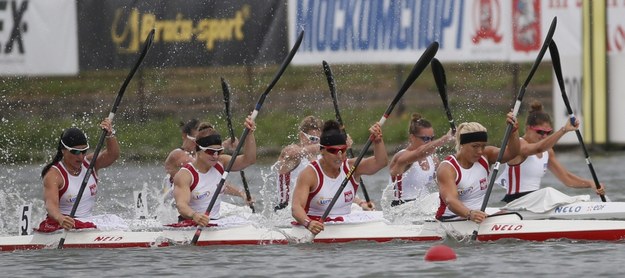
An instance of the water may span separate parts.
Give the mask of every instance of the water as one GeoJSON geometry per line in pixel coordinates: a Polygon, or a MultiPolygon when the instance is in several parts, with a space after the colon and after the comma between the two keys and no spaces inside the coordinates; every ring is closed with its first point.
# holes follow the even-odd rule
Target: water
{"type": "MultiPolygon", "coordinates": [[[[183,246],[149,249],[138,248],[120,249],[77,249],[0,252],[0,262],[4,276],[76,276],[107,277],[200,275],[215,277],[264,277],[271,276],[316,277],[339,276],[347,277],[434,276],[438,277],[513,276],[528,276],[569,277],[587,273],[603,276],[621,277],[623,273],[620,263],[625,254],[624,242],[581,242],[563,241],[537,242],[509,241],[460,243],[445,239],[445,242],[395,242],[385,243],[361,242],[338,244],[305,244],[250,246],[217,246],[205,247],[183,246]],[[442,243],[452,247],[458,255],[458,260],[445,262],[426,262],[422,259],[429,247],[442,243]]],[[[126,218],[133,218],[133,190],[147,189],[150,211],[154,211],[156,200],[161,187],[162,168],[158,163],[135,164],[131,163],[121,163],[102,171],[96,213],[114,213],[126,218]]],[[[37,223],[44,217],[40,174],[41,165],[3,166],[0,170],[0,235],[13,235],[17,233],[17,207],[24,203],[33,203],[33,221],[37,223]]],[[[613,201],[625,201],[625,174],[621,163],[625,158],[625,153],[610,153],[609,156],[593,155],[593,164],[600,180],[607,188],[607,196],[613,201]]],[[[266,217],[271,215],[270,210],[262,211],[266,203],[268,208],[274,184],[265,184],[269,165],[256,165],[246,170],[252,192],[258,201],[257,206],[266,217]]],[[[588,168],[579,152],[559,154],[560,161],[575,174],[590,178],[588,168]]],[[[379,202],[389,169],[385,169],[365,181],[372,199],[379,202]]],[[[570,195],[591,193],[586,189],[576,190],[557,185],[556,188],[570,195]]],[[[496,206],[504,193],[502,189],[495,188],[491,197],[491,205],[496,206]]],[[[549,173],[545,180],[545,184],[559,184],[549,173]]],[[[228,179],[240,184],[238,173],[232,173],[228,179]]],[[[231,201],[243,204],[240,200],[231,201]]]]}

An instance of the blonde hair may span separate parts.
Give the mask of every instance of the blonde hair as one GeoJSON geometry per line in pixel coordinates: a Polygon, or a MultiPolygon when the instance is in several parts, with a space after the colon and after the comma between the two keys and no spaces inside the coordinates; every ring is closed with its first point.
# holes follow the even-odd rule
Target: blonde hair
{"type": "Polygon", "coordinates": [[[312,130],[321,130],[324,124],[322,120],[317,118],[313,116],[306,116],[302,121],[299,126],[299,130],[305,133],[307,133],[312,130]]]}
{"type": "Polygon", "coordinates": [[[460,124],[457,128],[456,135],[455,133],[456,139],[456,151],[459,151],[460,147],[460,135],[463,134],[477,132],[487,132],[487,130],[484,126],[479,123],[475,122],[465,122],[460,124]]]}

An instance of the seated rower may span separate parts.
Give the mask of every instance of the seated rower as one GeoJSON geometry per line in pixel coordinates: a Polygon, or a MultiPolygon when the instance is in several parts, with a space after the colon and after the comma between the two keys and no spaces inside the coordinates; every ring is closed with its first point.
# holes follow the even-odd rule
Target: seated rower
{"type": "Polygon", "coordinates": [[[455,140],[454,136],[451,134],[451,130],[445,135],[435,140],[434,131],[431,123],[425,119],[418,113],[414,113],[409,124],[409,145],[395,154],[391,160],[389,167],[394,196],[391,205],[393,207],[425,197],[430,193],[427,185],[434,183],[435,170],[439,164],[439,158],[435,155],[438,148],[455,140]]]}
{"type": "Polygon", "coordinates": [[[281,152],[277,162],[271,168],[277,173],[276,184],[277,185],[278,201],[274,208],[274,212],[285,208],[289,205],[293,189],[299,175],[306,166],[312,161],[316,160],[320,152],[319,141],[323,122],[319,119],[313,116],[307,116],[302,121],[299,126],[298,138],[300,143],[287,145],[281,152]]]}
{"type": "Polygon", "coordinates": [[[93,208],[95,204],[98,187],[98,171],[111,165],[119,158],[120,148],[113,129],[111,121],[107,118],[100,123],[100,127],[106,131],[106,148],[99,153],[88,181],[79,201],[74,218],[69,216],[74,205],[81,186],[94,155],[93,153],[87,154],[89,147],[86,135],[79,129],[74,127],[66,129],[61,135],[57,148],[57,152],[53,160],[44,167],[41,174],[43,181],[44,200],[48,218],[41,222],[37,231],[44,232],[51,232],[61,229],[99,228],[104,229],[127,229],[128,227],[122,219],[114,215],[93,216],[93,208]]]}
{"type": "Polygon", "coordinates": [[[439,220],[445,220],[466,219],[480,224],[487,217],[487,213],[480,211],[489,182],[488,178],[490,166],[496,162],[500,151],[504,151],[502,162],[504,163],[515,157],[519,151],[518,125],[511,111],[507,116],[507,122],[514,125],[513,131],[508,140],[505,151],[493,146],[487,146],[487,131],[485,127],[476,122],[463,123],[458,126],[456,134],[456,154],[448,156],[445,160],[441,162],[437,170],[437,176],[440,198],[440,204],[435,217],[439,220]]]}
{"type": "MultiPolygon", "coordinates": [[[[299,175],[293,197],[292,215],[298,223],[304,226],[315,235],[324,230],[324,222],[329,219],[320,219],[331,200],[355,163],[356,159],[347,159],[346,155],[347,145],[347,136],[341,131],[339,123],[333,120],[325,122],[320,138],[321,158],[311,162],[299,175]]],[[[367,202],[356,197],[356,192],[358,188],[358,181],[361,175],[373,175],[388,164],[388,158],[382,137],[381,126],[377,122],[369,129],[373,143],[374,156],[363,159],[355,170],[337,201],[329,213],[329,217],[339,217],[350,214],[352,203],[358,203],[365,211],[374,206],[372,202],[367,202]]]]}
{"type": "MultiPolygon", "coordinates": [[[[184,222],[193,225],[207,226],[211,220],[220,218],[220,209],[221,199],[219,195],[210,213],[210,219],[205,213],[222,177],[225,165],[229,164],[231,159],[236,159],[230,171],[240,171],[256,162],[256,144],[254,134],[255,124],[249,115],[245,122],[245,127],[250,130],[243,145],[243,154],[234,158],[230,155],[224,154],[221,137],[213,127],[202,130],[195,141],[196,145],[195,159],[180,169],[174,177],[174,196],[179,216],[179,222],[184,222]]],[[[246,200],[245,194],[239,190],[225,184],[222,192],[231,195],[240,196],[246,200]]]]}
{"type": "Polygon", "coordinates": [[[576,188],[593,188],[597,195],[605,195],[605,190],[603,184],[600,184],[600,188],[596,188],[593,180],[581,178],[567,170],[557,159],[553,147],[561,137],[568,132],[577,130],[579,126],[579,122],[577,119],[574,126],[568,119],[562,128],[555,132],[553,131],[551,118],[548,113],[544,112],[540,102],[536,101],[532,103],[531,108],[526,120],[525,134],[520,141],[520,153],[506,164],[500,180],[502,185],[506,188],[507,192],[502,201],[508,203],[525,195],[540,189],[542,178],[548,169],[564,184],[569,187],[576,188]]]}
{"type": "MultiPolygon", "coordinates": [[[[180,168],[193,161],[196,150],[196,138],[200,132],[206,129],[212,129],[213,127],[210,123],[200,122],[196,119],[192,119],[185,123],[180,122],[180,126],[182,135],[182,145],[169,153],[165,161],[164,167],[167,174],[165,178],[163,190],[163,200],[165,204],[173,203],[170,205],[174,206],[173,201],[173,178],[180,168]]],[[[224,148],[228,149],[235,148],[238,142],[235,137],[233,140],[225,140],[223,143],[224,148]]],[[[244,191],[240,191],[242,195],[241,196],[249,206],[254,200],[247,201],[244,191]]],[[[235,188],[235,186],[229,182],[225,182],[228,187],[235,188]]]]}

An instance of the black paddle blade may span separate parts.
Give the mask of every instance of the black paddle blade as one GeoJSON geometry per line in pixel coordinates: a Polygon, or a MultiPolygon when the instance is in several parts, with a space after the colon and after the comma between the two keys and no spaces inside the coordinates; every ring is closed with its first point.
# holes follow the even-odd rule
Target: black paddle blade
{"type": "Polygon", "coordinates": [[[111,110],[111,114],[114,115],[115,114],[120,103],[126,88],[146,56],[148,51],[152,46],[155,33],[155,29],[152,29],[146,38],[142,51],[135,64],[129,73],[119,90],[117,97],[113,106],[111,110]]]}
{"type": "MultiPolygon", "coordinates": [[[[550,45],[556,28],[557,22],[557,17],[553,18],[542,46],[530,71],[517,97],[518,100],[522,100],[525,90],[528,85],[541,62],[545,53],[550,45]]],[[[516,112],[515,115],[516,117],[516,112]]]]}
{"type": "Polygon", "coordinates": [[[271,90],[275,85],[282,75],[290,63],[297,52],[300,46],[304,36],[304,30],[302,30],[296,40],[294,45],[287,56],[283,61],[278,72],[275,75],[272,81],[268,86],[265,91],[260,97],[257,103],[257,111],[262,105],[266,96],[271,90]]]}
{"type": "Polygon", "coordinates": [[[336,91],[336,84],[334,78],[333,73],[328,63],[324,60],[322,63],[328,84],[335,111],[335,117],[337,121],[341,126],[341,127],[344,131],[344,124],[342,120],[342,118],[339,111],[338,101],[336,91]]]}
{"type": "Polygon", "coordinates": [[[403,96],[408,89],[420,75],[430,63],[436,54],[439,47],[439,43],[435,41],[430,44],[415,64],[409,75],[405,81],[397,94],[387,109],[385,113],[386,117],[391,113],[395,106],[403,96]]]}
{"type": "Polygon", "coordinates": [[[225,109],[226,117],[229,118],[230,118],[231,113],[230,112],[230,96],[229,85],[226,80],[222,77],[220,78],[221,82],[224,99],[225,109]]]}
{"type": "MultiPolygon", "coordinates": [[[[556,43],[552,40],[549,46],[550,56],[551,54],[552,63],[561,94],[568,113],[569,115],[573,115],[573,111],[570,104],[568,97],[566,93],[562,71],[560,57],[558,49],[556,43]]],[[[574,121],[571,123],[574,124],[574,121]]]]}
{"type": "Polygon", "coordinates": [[[431,62],[432,73],[442,101],[452,132],[452,134],[455,134],[456,130],[455,122],[454,121],[448,104],[446,76],[444,69],[442,65],[438,59],[433,58],[431,62]]]}

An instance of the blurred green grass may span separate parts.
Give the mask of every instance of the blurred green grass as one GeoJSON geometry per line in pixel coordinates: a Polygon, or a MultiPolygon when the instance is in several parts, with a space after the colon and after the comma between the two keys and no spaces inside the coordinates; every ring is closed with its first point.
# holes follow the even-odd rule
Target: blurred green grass
{"type": "MultiPolygon", "coordinates": [[[[214,124],[222,133],[226,132],[220,77],[226,78],[232,89],[233,122],[237,133],[241,135],[243,118],[252,111],[257,99],[274,76],[277,65],[257,67],[237,67],[170,69],[145,69],[138,73],[128,87],[115,119],[115,124],[122,149],[122,159],[141,161],[163,161],[169,152],[180,145],[181,139],[178,123],[194,117],[214,124]]],[[[97,128],[99,121],[107,116],[119,88],[127,74],[127,70],[97,70],[70,77],[3,77],[0,98],[0,164],[27,163],[44,163],[53,157],[61,130],[76,125],[89,135],[90,145],[94,148],[100,132],[97,128]]],[[[306,115],[317,115],[324,119],[334,119],[334,112],[326,80],[320,66],[290,66],[269,95],[258,116],[256,136],[260,160],[275,160],[281,147],[294,142],[298,123],[306,115]]],[[[516,65],[503,63],[466,63],[462,64],[444,64],[447,77],[450,106],[457,124],[466,121],[477,121],[488,127],[491,145],[500,145],[505,127],[504,115],[512,106],[516,92],[512,73],[516,65]]],[[[337,82],[339,103],[346,126],[355,143],[355,152],[367,141],[368,127],[380,118],[413,65],[331,65],[337,82]]],[[[383,127],[387,149],[391,154],[406,141],[408,123],[411,113],[418,112],[433,123],[437,135],[443,135],[449,128],[430,69],[426,69],[409,90],[383,127]]],[[[534,77],[525,96],[524,104],[535,98],[542,101],[549,113],[551,108],[551,68],[549,63],[543,63],[534,77]]],[[[519,64],[517,83],[523,82],[531,64],[519,64]]]]}

